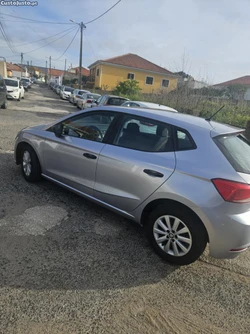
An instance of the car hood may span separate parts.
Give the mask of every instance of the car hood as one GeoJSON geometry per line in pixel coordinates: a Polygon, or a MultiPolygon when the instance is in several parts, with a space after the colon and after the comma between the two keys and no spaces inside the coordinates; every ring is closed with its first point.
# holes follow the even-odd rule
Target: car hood
{"type": "Polygon", "coordinates": [[[29,130],[42,130],[48,127],[48,124],[41,124],[43,125],[39,125],[28,127],[27,127],[24,129],[22,129],[26,131],[29,130]]]}

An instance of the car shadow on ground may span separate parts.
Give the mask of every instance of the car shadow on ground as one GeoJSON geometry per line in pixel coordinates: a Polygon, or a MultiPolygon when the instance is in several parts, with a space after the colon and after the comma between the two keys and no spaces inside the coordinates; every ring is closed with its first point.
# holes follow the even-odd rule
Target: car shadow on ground
{"type": "Polygon", "coordinates": [[[80,197],[73,194],[45,180],[35,184],[29,184],[22,179],[19,169],[14,165],[12,154],[4,154],[0,155],[0,172],[2,176],[0,183],[2,190],[0,225],[0,287],[11,287],[28,289],[47,290],[58,289],[75,290],[110,289],[133,287],[140,285],[152,284],[165,278],[178,268],[163,261],[155,254],[148,242],[140,226],[80,197]],[[37,232],[36,228],[48,214],[48,209],[53,213],[44,222],[50,227],[45,231],[37,232]],[[65,214],[56,224],[49,225],[62,209],[65,214]],[[27,230],[27,221],[29,225],[27,230]]]}

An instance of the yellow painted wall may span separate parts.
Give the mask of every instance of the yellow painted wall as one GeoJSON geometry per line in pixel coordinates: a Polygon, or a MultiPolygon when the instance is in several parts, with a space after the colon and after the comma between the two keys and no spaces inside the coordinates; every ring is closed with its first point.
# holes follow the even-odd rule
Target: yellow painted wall
{"type": "Polygon", "coordinates": [[[132,70],[103,64],[95,66],[95,86],[98,87],[109,86],[105,89],[110,91],[114,89],[120,81],[127,81],[128,73],[132,73],[135,75],[134,79],[139,82],[139,85],[142,90],[142,93],[149,93],[156,92],[163,89],[168,92],[177,88],[177,79],[170,76],[150,73],[151,72],[144,72],[134,69],[132,70]],[[146,75],[154,78],[153,85],[146,85],[146,75]],[[169,80],[169,87],[162,87],[162,79],[166,79],[169,80]],[[97,70],[99,68],[99,76],[96,76],[97,70]]]}

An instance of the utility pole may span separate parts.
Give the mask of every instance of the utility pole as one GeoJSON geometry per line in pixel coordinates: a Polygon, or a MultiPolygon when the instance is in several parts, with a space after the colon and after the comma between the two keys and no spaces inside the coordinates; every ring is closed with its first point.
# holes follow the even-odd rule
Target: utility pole
{"type": "Polygon", "coordinates": [[[65,61],[64,73],[61,85],[63,84],[63,81],[65,77],[66,72],[67,60],[66,58],[65,61]]]}
{"type": "Polygon", "coordinates": [[[47,63],[47,59],[46,62],[46,66],[45,79],[45,83],[47,83],[48,79],[48,72],[47,63]]]}
{"type": "Polygon", "coordinates": [[[78,23],[73,20],[70,19],[70,21],[78,25],[79,25],[80,29],[80,48],[79,65],[79,82],[78,86],[80,90],[82,87],[82,47],[83,33],[83,29],[86,28],[86,27],[83,22],[78,23]]]}
{"type": "Polygon", "coordinates": [[[49,80],[50,78],[49,82],[51,79],[51,55],[49,58],[49,80]]]}
{"type": "MultiPolygon", "coordinates": [[[[23,63],[23,53],[21,53],[21,66],[23,63]]],[[[22,65],[21,67],[21,78],[22,76],[22,65]]]]}
{"type": "Polygon", "coordinates": [[[79,89],[82,89],[82,47],[83,33],[83,29],[87,27],[82,23],[84,22],[82,22],[78,25],[80,25],[80,50],[79,67],[79,89]]]}

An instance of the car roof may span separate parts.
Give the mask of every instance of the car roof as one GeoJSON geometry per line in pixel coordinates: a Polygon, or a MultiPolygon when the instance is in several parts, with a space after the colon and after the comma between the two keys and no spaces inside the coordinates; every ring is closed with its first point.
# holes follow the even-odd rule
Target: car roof
{"type": "MultiPolygon", "coordinates": [[[[163,122],[170,123],[178,127],[183,128],[187,130],[193,130],[198,127],[198,128],[211,132],[212,137],[223,134],[231,133],[235,133],[244,131],[244,129],[238,128],[233,126],[220,123],[213,121],[207,121],[203,118],[191,115],[164,110],[157,109],[143,108],[136,108],[130,107],[130,108],[118,106],[103,106],[99,107],[92,108],[92,110],[106,110],[113,111],[145,117],[154,119],[163,122]]],[[[85,111],[89,111],[88,109],[85,111]]]]}
{"type": "Polygon", "coordinates": [[[156,109],[160,109],[172,111],[177,111],[176,109],[163,105],[155,103],[142,101],[127,101],[130,102],[140,104],[140,106],[148,108],[156,109]]]}
{"type": "Polygon", "coordinates": [[[129,99],[121,96],[109,95],[104,95],[110,98],[117,98],[126,100],[130,100],[129,99]]]}

